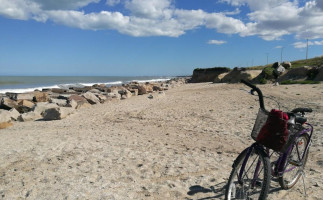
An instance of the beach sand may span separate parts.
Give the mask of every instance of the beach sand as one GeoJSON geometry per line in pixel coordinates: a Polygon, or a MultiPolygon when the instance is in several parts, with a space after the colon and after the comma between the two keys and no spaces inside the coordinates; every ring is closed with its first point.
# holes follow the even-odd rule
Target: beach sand
{"type": "MultiPolygon", "coordinates": [[[[187,84],[171,89],[163,94],[153,93],[154,98],[149,100],[148,95],[139,96],[124,100],[97,105],[82,109],[65,119],[57,121],[16,122],[12,127],[0,131],[0,199],[140,199],[224,199],[224,187],[231,171],[232,163],[239,153],[253,142],[250,135],[258,108],[257,97],[247,94],[248,88],[241,84],[222,84],[201,83],[197,84],[187,84]]],[[[322,138],[323,122],[323,84],[317,85],[293,85],[285,86],[259,85],[265,96],[272,96],[279,101],[283,109],[311,104],[313,109],[317,109],[315,113],[308,115],[309,120],[316,128],[305,172],[305,180],[308,199],[322,199],[323,191],[323,142],[322,138]]],[[[271,181],[272,190],[267,199],[304,199],[303,180],[299,180],[296,186],[290,190],[280,190],[277,182],[271,181]]],[[[265,103],[277,108],[274,100],[265,99],[265,103]]]]}

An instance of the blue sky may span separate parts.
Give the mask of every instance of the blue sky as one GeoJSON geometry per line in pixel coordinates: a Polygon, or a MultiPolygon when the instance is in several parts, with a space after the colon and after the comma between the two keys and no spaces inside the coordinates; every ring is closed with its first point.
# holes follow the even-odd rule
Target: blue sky
{"type": "Polygon", "coordinates": [[[195,67],[203,68],[219,66],[234,67],[245,67],[253,65],[264,65],[268,62],[272,63],[281,60],[281,52],[285,61],[304,59],[306,55],[306,39],[309,39],[309,50],[308,57],[323,56],[323,0],[296,0],[292,1],[284,0],[167,0],[0,0],[0,75],[102,75],[106,76],[175,75],[190,75],[195,67]]]}

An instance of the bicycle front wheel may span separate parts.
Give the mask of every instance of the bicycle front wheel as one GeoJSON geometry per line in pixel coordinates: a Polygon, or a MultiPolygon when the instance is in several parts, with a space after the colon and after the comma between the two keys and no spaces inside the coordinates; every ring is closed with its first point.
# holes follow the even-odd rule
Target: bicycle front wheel
{"type": "Polygon", "coordinates": [[[308,144],[309,140],[309,135],[307,134],[303,134],[295,140],[291,150],[290,151],[287,156],[285,165],[283,169],[284,169],[283,173],[281,177],[279,177],[279,183],[282,189],[289,189],[293,187],[297,182],[301,176],[302,175],[302,171],[304,168],[307,161],[308,155],[308,149],[306,152],[306,148],[308,144]]]}
{"type": "Polygon", "coordinates": [[[238,199],[255,199],[262,200],[266,199],[268,192],[270,184],[271,173],[270,164],[269,158],[265,152],[254,147],[249,147],[242,152],[237,158],[234,162],[233,166],[228,183],[226,187],[225,200],[238,199]],[[248,158],[248,149],[251,148],[250,154],[248,158]]]}

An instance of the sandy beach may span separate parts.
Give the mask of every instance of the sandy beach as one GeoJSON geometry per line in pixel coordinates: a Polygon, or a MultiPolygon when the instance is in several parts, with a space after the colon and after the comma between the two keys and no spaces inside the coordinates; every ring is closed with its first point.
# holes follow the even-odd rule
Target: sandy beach
{"type": "MultiPolygon", "coordinates": [[[[133,199],[224,199],[224,188],[230,173],[233,161],[241,151],[253,142],[250,134],[258,109],[257,97],[248,94],[248,87],[241,84],[223,84],[200,83],[196,84],[186,84],[169,90],[162,94],[154,93],[151,100],[146,94],[129,99],[105,103],[81,109],[63,120],[51,121],[15,122],[14,126],[0,131],[0,199],[114,199],[118,200],[133,199]]],[[[305,172],[305,180],[308,197],[305,199],[322,199],[323,191],[323,142],[322,138],[323,126],[323,84],[313,85],[287,85],[273,86],[268,84],[259,86],[265,95],[279,101],[282,110],[290,110],[296,107],[306,106],[314,108],[315,112],[308,115],[308,120],[316,127],[305,172]]],[[[304,191],[301,179],[292,190],[280,190],[278,182],[271,181],[271,190],[268,199],[304,199],[304,191]]],[[[264,99],[268,108],[278,107],[273,99],[264,99]]]]}

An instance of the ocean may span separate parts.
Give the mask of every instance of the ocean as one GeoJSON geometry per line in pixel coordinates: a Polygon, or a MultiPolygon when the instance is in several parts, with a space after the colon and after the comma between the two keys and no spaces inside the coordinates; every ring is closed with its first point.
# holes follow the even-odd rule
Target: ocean
{"type": "Polygon", "coordinates": [[[173,77],[169,77],[143,76],[126,77],[118,76],[0,76],[0,94],[3,93],[3,94],[7,92],[20,93],[33,91],[37,89],[41,91],[42,89],[47,88],[61,88],[66,89],[70,87],[78,87],[91,86],[95,84],[104,84],[108,86],[119,85],[125,84],[133,81],[140,82],[150,82],[165,81],[170,79],[173,77]]]}

